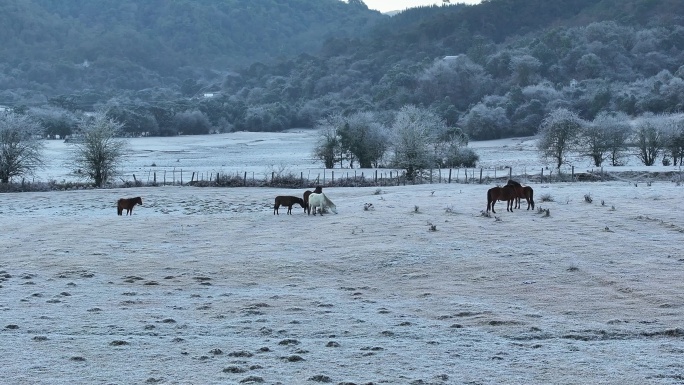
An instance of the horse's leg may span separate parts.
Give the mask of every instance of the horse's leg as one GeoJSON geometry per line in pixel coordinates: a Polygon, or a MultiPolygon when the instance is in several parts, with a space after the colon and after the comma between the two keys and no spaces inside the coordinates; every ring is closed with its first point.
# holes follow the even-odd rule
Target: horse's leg
{"type": "Polygon", "coordinates": [[[278,211],[278,207],[280,206],[276,203],[275,205],[274,203],[274,209],[273,213],[274,215],[278,214],[279,216],[278,211]]]}
{"type": "Polygon", "coordinates": [[[289,205],[288,208],[287,214],[290,215],[291,215],[292,205],[289,205]]]}

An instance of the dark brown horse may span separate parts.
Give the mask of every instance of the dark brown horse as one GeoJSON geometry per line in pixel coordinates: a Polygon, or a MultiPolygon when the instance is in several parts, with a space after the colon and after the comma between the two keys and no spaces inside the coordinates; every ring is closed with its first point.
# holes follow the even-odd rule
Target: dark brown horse
{"type": "Polygon", "coordinates": [[[292,207],[294,204],[298,204],[302,207],[306,209],[306,205],[303,199],[298,197],[292,196],[278,196],[275,198],[274,211],[274,215],[279,214],[278,210],[280,206],[287,206],[288,208],[287,214],[291,214],[292,207]]]}
{"type": "Polygon", "coordinates": [[[516,194],[516,201],[515,208],[520,208],[520,204],[521,198],[525,198],[528,204],[527,211],[531,208],[534,209],[533,191],[532,187],[528,186],[523,186],[518,182],[513,180],[509,180],[507,185],[513,186],[516,194]]]}
{"type": "Polygon", "coordinates": [[[132,215],[133,207],[137,204],[142,205],[142,201],[141,197],[137,197],[133,198],[122,198],[118,200],[117,205],[117,213],[120,217],[123,213],[123,210],[126,209],[126,215],[132,215]]]}
{"type": "Polygon", "coordinates": [[[507,201],[507,211],[513,211],[513,206],[516,195],[515,191],[513,186],[507,185],[502,187],[494,187],[489,189],[487,193],[487,212],[491,211],[495,214],[494,206],[497,201],[507,201]]]}
{"type": "MultiPolygon", "coordinates": [[[[310,212],[308,209],[308,204],[309,196],[312,194],[312,191],[308,190],[303,193],[303,199],[305,204],[304,209],[305,212],[310,212]]],[[[318,194],[322,193],[322,186],[318,185],[320,186],[316,186],[315,190],[313,192],[318,194]]]]}

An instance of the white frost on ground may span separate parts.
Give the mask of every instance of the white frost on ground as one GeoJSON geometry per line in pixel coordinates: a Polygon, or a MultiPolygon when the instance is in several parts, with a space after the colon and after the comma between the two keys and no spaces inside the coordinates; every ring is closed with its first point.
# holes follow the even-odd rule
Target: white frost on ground
{"type": "Polygon", "coordinates": [[[5,384],[318,384],[681,384],[684,379],[684,251],[683,188],[672,182],[634,183],[623,182],[534,184],[537,207],[550,210],[548,218],[532,209],[507,213],[501,201],[494,216],[484,218],[487,184],[441,184],[375,188],[323,188],[340,213],[309,217],[296,205],[292,215],[272,215],[275,195],[300,195],[304,189],[166,187],[0,194],[0,377],[5,384]],[[144,205],[135,207],[132,216],[117,217],[114,202],[120,197],[142,196],[144,205]]]}

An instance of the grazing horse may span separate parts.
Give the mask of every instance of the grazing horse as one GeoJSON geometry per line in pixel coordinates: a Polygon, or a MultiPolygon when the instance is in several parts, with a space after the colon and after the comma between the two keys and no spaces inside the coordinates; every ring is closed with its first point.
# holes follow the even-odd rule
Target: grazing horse
{"type": "Polygon", "coordinates": [[[520,202],[521,198],[525,198],[528,204],[527,211],[531,208],[534,209],[533,191],[532,187],[528,186],[523,186],[518,182],[513,180],[509,180],[507,185],[513,186],[516,194],[516,201],[515,208],[520,208],[520,202]]]}
{"type": "Polygon", "coordinates": [[[141,197],[136,197],[134,198],[122,198],[118,200],[117,205],[117,213],[120,217],[123,213],[124,208],[128,214],[125,215],[132,215],[133,207],[137,204],[142,205],[142,201],[141,197]]]}
{"type": "Polygon", "coordinates": [[[507,201],[507,211],[513,211],[513,203],[515,199],[516,195],[515,191],[513,186],[507,185],[502,187],[496,187],[490,188],[487,192],[487,212],[491,211],[495,214],[494,206],[497,201],[507,201]]]}
{"type": "Polygon", "coordinates": [[[275,198],[274,211],[274,215],[279,214],[278,210],[280,206],[287,206],[288,208],[287,214],[291,215],[292,205],[297,204],[306,209],[306,205],[303,199],[298,197],[292,196],[278,196],[275,198]]]}
{"type": "Polygon", "coordinates": [[[313,207],[313,215],[316,215],[317,208],[321,208],[320,209],[321,216],[326,208],[329,208],[333,213],[337,214],[336,206],[325,194],[321,193],[313,193],[309,195],[308,213],[310,214],[313,207]]]}
{"type": "MultiPolygon", "coordinates": [[[[312,194],[312,191],[308,190],[306,190],[303,194],[303,199],[305,204],[304,209],[305,212],[307,212],[308,206],[308,202],[310,194],[312,194]]],[[[316,186],[315,191],[314,189],[313,193],[321,194],[322,192],[322,186],[318,185],[320,186],[316,186]]]]}

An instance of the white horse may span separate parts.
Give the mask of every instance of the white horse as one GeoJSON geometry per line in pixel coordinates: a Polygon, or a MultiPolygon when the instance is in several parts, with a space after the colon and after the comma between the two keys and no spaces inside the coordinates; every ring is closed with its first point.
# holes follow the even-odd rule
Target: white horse
{"type": "Polygon", "coordinates": [[[308,214],[310,214],[313,208],[313,215],[316,215],[317,208],[320,208],[321,216],[323,213],[323,211],[327,208],[334,213],[337,214],[336,207],[334,203],[323,193],[317,194],[319,193],[313,193],[309,195],[308,204],[308,214]]]}

